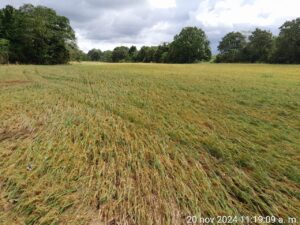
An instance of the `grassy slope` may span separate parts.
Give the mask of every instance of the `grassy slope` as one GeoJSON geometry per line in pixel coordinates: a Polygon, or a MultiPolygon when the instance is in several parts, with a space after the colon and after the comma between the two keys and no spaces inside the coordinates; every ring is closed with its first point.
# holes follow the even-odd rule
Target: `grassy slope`
{"type": "Polygon", "coordinates": [[[186,216],[200,213],[204,216],[231,215],[271,215],[300,217],[300,167],[299,163],[300,129],[300,66],[240,65],[159,65],[128,64],[112,65],[107,64],[91,65],[64,66],[0,66],[0,224],[101,224],[106,221],[134,224],[182,224],[186,216]]]}

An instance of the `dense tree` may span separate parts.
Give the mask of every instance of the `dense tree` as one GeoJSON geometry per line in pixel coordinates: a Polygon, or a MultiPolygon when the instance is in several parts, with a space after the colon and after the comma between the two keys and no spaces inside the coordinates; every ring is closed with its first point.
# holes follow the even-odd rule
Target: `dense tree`
{"type": "Polygon", "coordinates": [[[129,52],[129,57],[130,59],[129,60],[133,62],[137,60],[137,57],[138,51],[136,47],[137,46],[131,46],[129,49],[128,54],[129,52]]]}
{"type": "Polygon", "coordinates": [[[158,63],[167,63],[169,60],[169,51],[170,47],[168,43],[163,43],[163,44],[158,46],[156,51],[155,54],[154,59],[155,57],[154,61],[158,63]]]}
{"type": "Polygon", "coordinates": [[[137,58],[138,61],[141,62],[149,63],[150,62],[155,62],[155,55],[157,48],[158,47],[150,46],[152,47],[148,46],[143,46],[138,53],[137,58]]]}
{"type": "Polygon", "coordinates": [[[27,63],[48,64],[56,64],[69,62],[68,61],[70,57],[68,52],[67,45],[75,42],[75,36],[74,32],[69,23],[69,21],[66,17],[58,16],[54,10],[44,7],[40,6],[34,7],[31,5],[25,5],[19,9],[21,16],[24,25],[21,27],[25,27],[24,34],[24,38],[26,46],[23,50],[26,54],[27,63]],[[31,42],[33,44],[27,44],[31,42]]]}
{"type": "Polygon", "coordinates": [[[112,62],[112,51],[108,50],[106,51],[104,51],[102,55],[101,61],[106,62],[112,62]]]}
{"type": "Polygon", "coordinates": [[[149,47],[145,46],[142,46],[140,50],[139,50],[136,58],[138,62],[144,62],[144,61],[147,56],[147,48],[149,47]]]}
{"type": "Polygon", "coordinates": [[[274,50],[274,54],[272,58],[272,61],[278,63],[300,63],[300,18],[297,18],[297,19],[290,21],[285,22],[280,28],[280,32],[278,37],[276,40],[276,49],[274,50]]]}
{"type": "Polygon", "coordinates": [[[21,48],[22,46],[18,44],[19,42],[22,38],[23,33],[21,31],[20,26],[18,23],[18,11],[14,8],[13,7],[8,5],[4,9],[0,10],[0,38],[8,40],[10,44],[8,51],[8,55],[9,61],[15,62],[19,55],[19,57],[20,57],[22,49],[21,48]],[[19,36],[20,33],[20,38],[19,36]]]}
{"type": "Polygon", "coordinates": [[[9,5],[4,8],[5,9],[0,10],[0,36],[4,38],[11,38],[14,34],[16,23],[16,15],[17,11],[11,6],[9,5]]]}
{"type": "Polygon", "coordinates": [[[246,38],[242,33],[238,32],[231,32],[226,35],[223,38],[219,44],[218,49],[220,53],[221,54],[217,55],[216,62],[230,62],[228,63],[236,62],[240,62],[244,60],[243,52],[245,47],[246,47],[246,38]]]}
{"type": "Polygon", "coordinates": [[[273,47],[273,37],[272,33],[267,31],[263,30],[257,28],[249,37],[249,42],[246,47],[245,50],[245,54],[244,54],[248,62],[268,62],[271,56],[273,47]]]}
{"type": "Polygon", "coordinates": [[[12,62],[31,63],[38,64],[55,64],[66,63],[70,58],[68,48],[68,44],[71,44],[75,42],[75,35],[73,30],[70,25],[69,20],[65,17],[57,15],[55,11],[49,8],[41,6],[34,7],[33,5],[27,4],[21,7],[17,10],[10,6],[6,6],[4,9],[0,10],[0,37],[10,41],[9,52],[9,61],[12,62]]]}
{"type": "Polygon", "coordinates": [[[99,49],[94,49],[90,50],[87,54],[88,58],[92,61],[101,61],[102,55],[103,54],[101,50],[99,49]]]}
{"type": "Polygon", "coordinates": [[[119,46],[121,47],[117,47],[113,50],[112,55],[112,61],[115,62],[120,62],[125,61],[129,59],[129,48],[124,46],[119,46]]]}
{"type": "Polygon", "coordinates": [[[9,41],[5,39],[0,39],[0,64],[8,63],[9,59],[9,41]]]}
{"type": "Polygon", "coordinates": [[[204,31],[195,27],[187,27],[183,28],[179,35],[174,36],[174,41],[170,45],[170,58],[171,62],[180,63],[192,63],[196,61],[208,61],[211,57],[211,51],[209,46],[209,42],[206,36],[204,31]]]}

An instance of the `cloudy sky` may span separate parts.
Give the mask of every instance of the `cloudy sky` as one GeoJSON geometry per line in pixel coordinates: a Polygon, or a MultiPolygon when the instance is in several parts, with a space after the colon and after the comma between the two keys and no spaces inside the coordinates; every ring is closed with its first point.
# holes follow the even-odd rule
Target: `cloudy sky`
{"type": "Polygon", "coordinates": [[[143,45],[155,45],[172,40],[174,35],[178,33],[183,26],[197,26],[201,28],[205,31],[211,42],[213,52],[216,52],[216,48],[220,39],[228,32],[233,31],[242,31],[247,33],[252,29],[256,27],[266,28],[276,34],[278,33],[278,28],[284,21],[300,17],[300,0],[62,0],[0,0],[0,6],[1,8],[8,4],[18,7],[25,3],[31,3],[35,5],[43,5],[53,8],[60,14],[66,16],[70,19],[72,25],[76,32],[79,47],[83,50],[87,51],[92,48],[99,48],[102,50],[113,49],[115,46],[124,45],[128,46],[135,45],[139,47],[143,45]]]}

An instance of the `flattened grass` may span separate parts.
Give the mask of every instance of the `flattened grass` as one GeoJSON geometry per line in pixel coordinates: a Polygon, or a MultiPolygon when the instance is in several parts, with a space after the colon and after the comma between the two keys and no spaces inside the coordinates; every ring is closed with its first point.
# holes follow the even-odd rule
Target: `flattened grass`
{"type": "Polygon", "coordinates": [[[300,217],[300,160],[299,156],[300,136],[300,66],[250,65],[215,65],[211,64],[193,65],[116,64],[78,64],[63,66],[0,66],[0,224],[107,224],[183,224],[188,215],[200,215],[204,217],[214,217],[220,215],[244,216],[263,215],[274,215],[284,217],[300,217]]]}

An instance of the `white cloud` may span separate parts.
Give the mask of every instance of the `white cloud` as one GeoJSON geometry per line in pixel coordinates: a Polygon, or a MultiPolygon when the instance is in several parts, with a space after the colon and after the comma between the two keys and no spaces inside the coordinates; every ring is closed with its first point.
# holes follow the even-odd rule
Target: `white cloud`
{"type": "Polygon", "coordinates": [[[294,18],[300,15],[299,11],[300,7],[300,0],[287,0],[283,1],[265,0],[256,0],[252,1],[238,0],[223,0],[217,1],[213,4],[208,0],[204,0],[200,5],[195,15],[197,20],[202,22],[205,26],[212,27],[233,27],[238,24],[242,24],[262,26],[268,26],[276,24],[283,19],[294,18]]]}
{"type": "Polygon", "coordinates": [[[176,6],[176,0],[148,0],[151,6],[155,8],[175,8],[176,6]]]}

